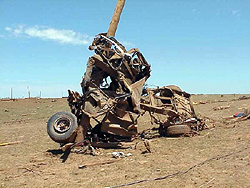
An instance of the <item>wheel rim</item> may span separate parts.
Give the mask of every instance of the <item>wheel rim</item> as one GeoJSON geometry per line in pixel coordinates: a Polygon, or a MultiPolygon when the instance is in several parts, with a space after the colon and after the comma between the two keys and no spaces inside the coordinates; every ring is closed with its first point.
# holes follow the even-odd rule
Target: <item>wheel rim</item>
{"type": "Polygon", "coordinates": [[[71,123],[69,119],[64,117],[59,117],[61,118],[56,119],[54,126],[54,128],[57,132],[62,133],[63,133],[70,129],[71,125],[71,123]]]}

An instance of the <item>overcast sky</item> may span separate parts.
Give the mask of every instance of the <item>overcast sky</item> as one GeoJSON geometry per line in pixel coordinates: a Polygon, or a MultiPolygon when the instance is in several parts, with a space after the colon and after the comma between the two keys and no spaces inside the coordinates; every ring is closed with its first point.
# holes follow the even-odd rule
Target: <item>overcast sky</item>
{"type": "MultiPolygon", "coordinates": [[[[152,67],[152,75],[147,83],[159,86],[174,84],[179,86],[184,90],[191,93],[216,93],[220,94],[229,93],[250,93],[250,0],[126,0],[116,35],[117,40],[124,44],[127,49],[138,47],[152,67]]],[[[0,98],[10,97],[10,88],[13,87],[13,98],[27,97],[30,90],[32,97],[40,96],[40,90],[43,97],[56,97],[67,96],[67,89],[81,91],[80,82],[85,70],[87,59],[94,53],[87,49],[96,34],[107,31],[117,0],[96,0],[92,1],[76,0],[71,1],[61,0],[0,0],[0,98]]]]}

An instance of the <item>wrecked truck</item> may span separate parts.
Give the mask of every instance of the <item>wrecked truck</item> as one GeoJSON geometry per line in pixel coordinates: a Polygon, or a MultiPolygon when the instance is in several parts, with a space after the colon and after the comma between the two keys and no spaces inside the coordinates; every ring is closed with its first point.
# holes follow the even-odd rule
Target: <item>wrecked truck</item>
{"type": "Polygon", "coordinates": [[[136,48],[127,51],[124,46],[113,37],[109,37],[104,33],[97,35],[89,48],[95,52],[93,56],[89,58],[84,76],[81,82],[82,94],[69,90],[68,103],[72,113],[64,112],[60,112],[52,116],[49,120],[47,126],[47,130],[50,137],[55,141],[61,143],[77,143],[87,139],[92,143],[101,142],[117,142],[125,140],[130,140],[138,135],[137,126],[137,121],[140,116],[150,114],[151,121],[159,125],[159,132],[161,136],[167,136],[184,134],[188,134],[195,130],[200,130],[204,128],[203,125],[196,116],[190,98],[191,95],[183,91],[177,86],[172,85],[163,87],[153,88],[145,88],[145,82],[150,76],[151,70],[149,65],[141,52],[136,48]]]}
{"type": "Polygon", "coordinates": [[[137,127],[137,120],[141,113],[141,109],[140,104],[143,87],[146,81],[150,76],[151,69],[149,65],[141,52],[136,48],[127,51],[123,45],[114,38],[102,33],[96,36],[89,49],[94,50],[95,54],[89,58],[84,76],[81,83],[82,91],[82,96],[77,92],[69,91],[68,102],[72,113],[62,112],[55,114],[49,119],[47,127],[48,134],[54,141],[62,143],[75,142],[80,142],[86,139],[107,141],[125,138],[130,139],[138,134],[137,127]]]}
{"type": "Polygon", "coordinates": [[[206,128],[204,121],[196,116],[191,99],[191,95],[184,91],[182,91],[180,87],[173,85],[168,86],[153,88],[144,88],[140,106],[141,106],[141,109],[148,112],[151,118],[151,122],[159,125],[158,131],[161,136],[173,136],[187,134],[193,134],[197,132],[206,128]]]}

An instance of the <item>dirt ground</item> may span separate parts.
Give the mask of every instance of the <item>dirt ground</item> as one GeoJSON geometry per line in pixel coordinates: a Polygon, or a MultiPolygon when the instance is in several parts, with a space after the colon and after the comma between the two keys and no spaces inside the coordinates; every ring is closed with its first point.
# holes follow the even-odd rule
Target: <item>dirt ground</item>
{"type": "MultiPolygon", "coordinates": [[[[128,187],[244,187],[250,187],[250,120],[242,121],[233,123],[229,123],[222,118],[231,116],[237,112],[242,112],[246,109],[250,109],[250,99],[247,99],[250,95],[245,95],[245,100],[237,100],[244,95],[195,95],[191,97],[194,102],[198,103],[195,107],[196,113],[200,116],[209,118],[208,123],[211,128],[200,132],[200,134],[192,137],[180,137],[176,138],[158,137],[150,139],[152,153],[145,153],[145,148],[143,144],[138,144],[137,149],[101,149],[99,150],[102,155],[94,156],[81,154],[71,153],[64,164],[60,158],[63,154],[60,150],[59,144],[52,141],[47,134],[46,129],[46,124],[49,117],[53,114],[59,111],[69,111],[66,99],[22,99],[14,101],[0,101],[0,143],[8,142],[23,141],[14,145],[0,146],[0,187],[110,187],[124,184],[128,184],[137,181],[144,180],[128,187]],[[132,156],[127,157],[120,160],[113,159],[110,154],[114,151],[122,151],[125,153],[132,153],[132,156]],[[79,169],[79,165],[106,161],[109,160],[118,160],[111,164],[100,165],[79,169]],[[221,106],[230,106],[230,108],[216,111],[212,108],[221,106]]],[[[139,119],[139,131],[158,126],[150,124],[150,119],[145,115],[139,119]]]]}

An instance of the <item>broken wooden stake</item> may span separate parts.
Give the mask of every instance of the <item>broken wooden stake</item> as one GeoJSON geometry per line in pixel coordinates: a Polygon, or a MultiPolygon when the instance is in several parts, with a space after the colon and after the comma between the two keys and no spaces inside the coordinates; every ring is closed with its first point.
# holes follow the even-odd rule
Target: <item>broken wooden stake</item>
{"type": "Polygon", "coordinates": [[[92,163],[81,165],[80,164],[79,169],[82,169],[87,167],[101,165],[110,164],[118,161],[122,159],[123,158],[118,158],[120,159],[106,161],[102,162],[92,163]]]}
{"type": "Polygon", "coordinates": [[[229,106],[223,106],[215,107],[212,109],[216,111],[217,110],[229,109],[230,108],[230,104],[229,106]]]}
{"type": "Polygon", "coordinates": [[[22,141],[18,141],[14,142],[10,142],[0,143],[0,146],[4,146],[18,144],[24,142],[22,141]]]}

